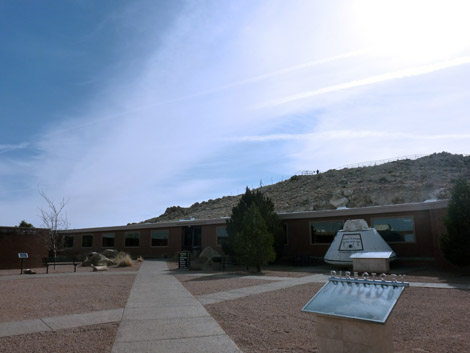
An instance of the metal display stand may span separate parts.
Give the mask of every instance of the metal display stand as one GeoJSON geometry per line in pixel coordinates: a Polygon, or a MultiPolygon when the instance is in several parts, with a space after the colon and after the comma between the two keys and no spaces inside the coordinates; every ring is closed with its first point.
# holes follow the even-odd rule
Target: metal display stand
{"type": "Polygon", "coordinates": [[[387,281],[385,273],[380,275],[364,273],[360,279],[356,271],[352,278],[350,272],[346,272],[343,278],[341,271],[338,277],[333,270],[329,280],[311,300],[303,307],[302,311],[311,312],[317,314],[317,340],[319,353],[368,352],[393,353],[391,328],[387,320],[403,291],[409,284],[404,279],[402,275],[399,282],[397,275],[391,275],[392,280],[387,281]]]}

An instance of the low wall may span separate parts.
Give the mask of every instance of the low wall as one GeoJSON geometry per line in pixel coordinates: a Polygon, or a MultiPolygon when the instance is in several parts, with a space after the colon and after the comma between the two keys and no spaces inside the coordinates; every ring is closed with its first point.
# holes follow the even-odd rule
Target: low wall
{"type": "Polygon", "coordinates": [[[24,260],[24,268],[36,268],[42,266],[42,258],[48,256],[47,237],[47,229],[12,227],[0,227],[0,269],[16,269],[21,267],[21,261],[18,257],[18,253],[28,253],[28,258],[24,260]]]}

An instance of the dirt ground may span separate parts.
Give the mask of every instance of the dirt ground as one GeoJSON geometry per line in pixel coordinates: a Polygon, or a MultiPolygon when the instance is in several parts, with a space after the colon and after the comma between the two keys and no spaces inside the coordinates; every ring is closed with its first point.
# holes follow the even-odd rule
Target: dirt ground
{"type": "MultiPolygon", "coordinates": [[[[108,275],[92,271],[89,267],[77,267],[78,274],[73,274],[73,266],[57,266],[55,272],[51,266],[48,275],[36,277],[38,275],[24,275],[18,276],[20,270],[0,270],[0,322],[5,322],[36,319],[53,316],[57,316],[121,308],[125,306],[136,275],[131,272],[139,270],[140,264],[136,262],[135,266],[124,268],[110,268],[108,272],[116,272],[116,274],[108,275]]],[[[94,352],[106,353],[111,351],[119,324],[115,323],[108,323],[60,330],[5,337],[0,338],[0,353],[53,353],[64,352],[71,353],[94,352]]],[[[38,273],[45,274],[45,268],[33,269],[38,273]]]]}
{"type": "Polygon", "coordinates": [[[112,347],[119,325],[118,323],[107,323],[109,324],[93,325],[61,330],[35,333],[31,334],[6,337],[0,338],[0,353],[81,353],[85,352],[90,353],[106,353],[111,352],[112,347]]]}
{"type": "MultiPolygon", "coordinates": [[[[30,275],[17,276],[17,270],[0,271],[0,322],[4,322],[119,308],[124,308],[131,289],[139,263],[132,268],[111,269],[122,274],[103,275],[91,272],[90,268],[77,268],[78,272],[90,272],[73,275],[73,267],[58,266],[55,271],[50,270],[51,276],[34,277],[30,275]]],[[[315,325],[315,315],[300,310],[321,287],[322,283],[311,283],[205,306],[208,311],[245,353],[258,352],[316,352],[315,325]]],[[[410,287],[405,290],[390,317],[393,332],[394,352],[399,353],[457,353],[470,352],[470,290],[425,288],[410,287]]],[[[55,331],[0,338],[0,352],[16,353],[89,352],[110,353],[118,327],[117,322],[55,331]]],[[[272,282],[265,279],[244,278],[247,274],[239,269],[223,272],[213,272],[208,276],[192,276],[201,273],[196,271],[177,271],[174,263],[169,263],[172,272],[191,293],[200,295],[272,282]]],[[[407,271],[407,281],[414,282],[470,284],[470,276],[442,271],[416,268],[407,271]]],[[[293,268],[273,267],[263,271],[262,277],[300,277],[316,273],[328,273],[323,269],[310,268],[303,272],[293,268]]]]}
{"type": "MultiPolygon", "coordinates": [[[[315,315],[300,310],[324,284],[312,283],[205,306],[209,313],[216,319],[226,332],[245,353],[264,352],[316,352],[315,323],[315,315]]],[[[394,351],[398,353],[459,353],[470,352],[470,290],[408,287],[403,293],[389,319],[392,323],[394,351]]],[[[233,289],[236,283],[240,288],[267,282],[260,280],[256,281],[234,277],[236,272],[221,275],[196,277],[180,275],[176,276],[193,295],[198,295],[233,289]]],[[[461,274],[418,269],[408,271],[407,281],[412,282],[445,283],[453,283],[470,284],[470,277],[461,274]]],[[[283,271],[277,270],[275,276],[283,276],[283,271]]],[[[312,273],[295,273],[299,275],[306,275],[312,273]]]]}

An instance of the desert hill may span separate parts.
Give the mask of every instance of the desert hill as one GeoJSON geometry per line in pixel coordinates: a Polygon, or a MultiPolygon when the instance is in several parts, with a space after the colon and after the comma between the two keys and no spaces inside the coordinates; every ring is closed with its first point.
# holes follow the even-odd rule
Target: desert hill
{"type": "MultiPolygon", "coordinates": [[[[374,166],[353,168],[335,169],[322,173],[310,175],[296,175],[285,181],[258,188],[273,200],[277,213],[301,211],[323,210],[343,207],[347,208],[419,202],[449,198],[453,182],[460,177],[470,178],[470,156],[458,155],[442,152],[413,160],[409,159],[399,160],[374,166]]],[[[228,196],[195,204],[186,208],[178,206],[169,207],[161,216],[146,220],[142,223],[150,223],[188,219],[210,219],[230,216],[232,207],[237,203],[241,195],[236,196],[228,196]]]]}

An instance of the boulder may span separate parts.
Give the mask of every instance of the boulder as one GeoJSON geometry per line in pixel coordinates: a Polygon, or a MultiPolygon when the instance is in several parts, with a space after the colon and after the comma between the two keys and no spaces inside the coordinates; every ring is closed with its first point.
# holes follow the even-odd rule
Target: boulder
{"type": "Polygon", "coordinates": [[[84,267],[91,266],[91,265],[98,266],[105,266],[112,265],[113,261],[101,254],[92,251],[82,263],[81,265],[84,267]]]}
{"type": "Polygon", "coordinates": [[[109,259],[113,259],[117,256],[118,252],[116,249],[105,249],[101,254],[109,259]]]}
{"type": "Polygon", "coordinates": [[[199,256],[199,261],[203,263],[205,263],[212,259],[215,256],[220,256],[220,255],[217,251],[210,247],[206,247],[201,253],[199,256]]]}
{"type": "Polygon", "coordinates": [[[329,202],[330,204],[331,205],[336,208],[346,207],[347,203],[348,205],[349,200],[348,198],[342,195],[336,195],[332,197],[329,202]]]}
{"type": "Polygon", "coordinates": [[[108,267],[107,269],[107,266],[97,266],[91,265],[91,266],[93,269],[93,271],[107,271],[108,267]]]}

